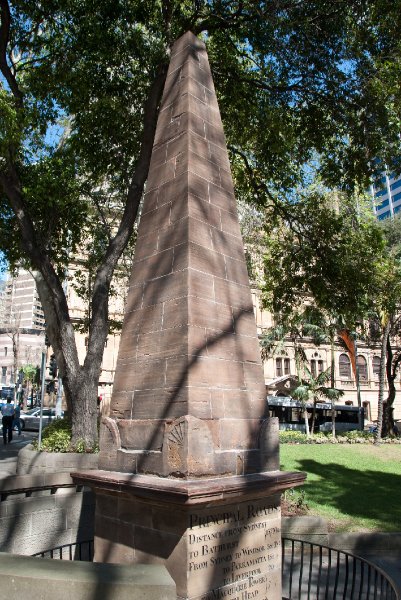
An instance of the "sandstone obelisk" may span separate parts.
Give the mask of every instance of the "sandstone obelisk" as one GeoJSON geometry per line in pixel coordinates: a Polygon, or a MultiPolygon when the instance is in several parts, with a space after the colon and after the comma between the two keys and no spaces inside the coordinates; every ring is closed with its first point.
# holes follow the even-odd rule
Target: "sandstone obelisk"
{"type": "Polygon", "coordinates": [[[174,44],[160,111],[140,225],[113,390],[110,416],[102,421],[100,471],[74,474],[75,480],[93,486],[97,496],[95,560],[107,562],[164,562],[177,584],[178,598],[204,599],[281,599],[280,568],[280,491],[303,482],[301,473],[280,473],[278,458],[278,425],[275,419],[268,419],[264,381],[250,291],[224,134],[205,47],[190,31],[174,44]]]}

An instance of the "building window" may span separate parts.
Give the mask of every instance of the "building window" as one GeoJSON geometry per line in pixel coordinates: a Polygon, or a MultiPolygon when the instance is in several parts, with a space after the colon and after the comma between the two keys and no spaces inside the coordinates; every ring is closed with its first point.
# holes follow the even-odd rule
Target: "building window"
{"type": "Polygon", "coordinates": [[[289,358],[285,358],[284,361],[284,375],[290,375],[290,360],[289,358]]]}
{"type": "Polygon", "coordinates": [[[368,379],[367,362],[365,358],[366,357],[359,355],[361,356],[357,356],[357,360],[356,361],[358,369],[359,376],[359,380],[367,383],[368,379]]]}
{"type": "Polygon", "coordinates": [[[389,211],[387,211],[385,212],[380,215],[377,216],[378,220],[383,220],[391,216],[391,212],[389,211]]]}
{"type": "Polygon", "coordinates": [[[364,418],[369,421],[373,420],[371,418],[371,406],[369,401],[365,401],[362,403],[364,410],[364,418]]]}
{"type": "Polygon", "coordinates": [[[318,372],[319,374],[323,373],[323,360],[319,360],[318,363],[318,372]]]}
{"type": "Polygon", "coordinates": [[[374,356],[372,360],[372,365],[373,375],[376,380],[379,379],[380,371],[380,357],[376,356],[374,356]]]}
{"type": "Polygon", "coordinates": [[[4,356],[7,356],[8,352],[8,347],[4,347],[4,356]]]}
{"type": "Polygon", "coordinates": [[[350,380],[351,378],[351,368],[349,356],[344,353],[340,355],[339,360],[339,370],[340,378],[347,379],[345,380],[350,380]]]}
{"type": "Polygon", "coordinates": [[[276,377],[281,377],[283,374],[283,362],[282,358],[276,358],[276,377]]]}
{"type": "Polygon", "coordinates": [[[4,367],[3,365],[2,370],[2,384],[5,384],[6,382],[7,372],[7,368],[6,366],[4,367]]]}
{"type": "Polygon", "coordinates": [[[316,365],[316,361],[313,359],[312,358],[310,362],[311,370],[311,374],[313,378],[316,378],[317,372],[316,365]]]}

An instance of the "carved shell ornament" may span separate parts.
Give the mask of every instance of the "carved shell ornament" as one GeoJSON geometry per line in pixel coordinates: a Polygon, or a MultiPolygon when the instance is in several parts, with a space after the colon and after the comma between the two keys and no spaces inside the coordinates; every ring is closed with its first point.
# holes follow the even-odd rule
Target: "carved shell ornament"
{"type": "Polygon", "coordinates": [[[185,421],[180,422],[175,424],[171,430],[168,435],[168,446],[176,445],[182,447],[184,446],[185,434],[185,421]]]}

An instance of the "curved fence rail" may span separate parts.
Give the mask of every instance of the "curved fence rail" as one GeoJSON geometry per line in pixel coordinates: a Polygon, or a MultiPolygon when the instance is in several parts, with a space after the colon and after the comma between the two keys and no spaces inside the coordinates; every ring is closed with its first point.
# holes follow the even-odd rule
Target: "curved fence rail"
{"type": "Polygon", "coordinates": [[[94,543],[93,539],[88,541],[83,541],[75,543],[62,545],[54,548],[33,554],[34,557],[46,558],[62,560],[77,561],[86,561],[90,562],[93,561],[94,549],[94,543]]]}
{"type": "MultiPolygon", "coordinates": [[[[382,570],[368,561],[348,553],[321,545],[286,538],[282,538],[282,566],[283,600],[400,600],[393,582],[382,570]]],[[[33,555],[37,557],[56,559],[60,560],[93,561],[93,540],[59,546],[33,555]]]]}
{"type": "Polygon", "coordinates": [[[400,600],[392,580],[382,570],[366,560],[345,552],[309,542],[282,538],[283,600],[305,600],[309,599],[322,600],[400,600]]]}

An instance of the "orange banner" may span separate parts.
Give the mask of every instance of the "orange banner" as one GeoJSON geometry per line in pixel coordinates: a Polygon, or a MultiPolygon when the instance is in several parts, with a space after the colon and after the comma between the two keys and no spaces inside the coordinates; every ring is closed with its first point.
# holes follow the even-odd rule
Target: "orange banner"
{"type": "Polygon", "coordinates": [[[339,337],[342,339],[347,349],[351,362],[353,372],[355,378],[357,377],[356,372],[356,351],[355,342],[348,329],[343,329],[338,332],[339,337]]]}

